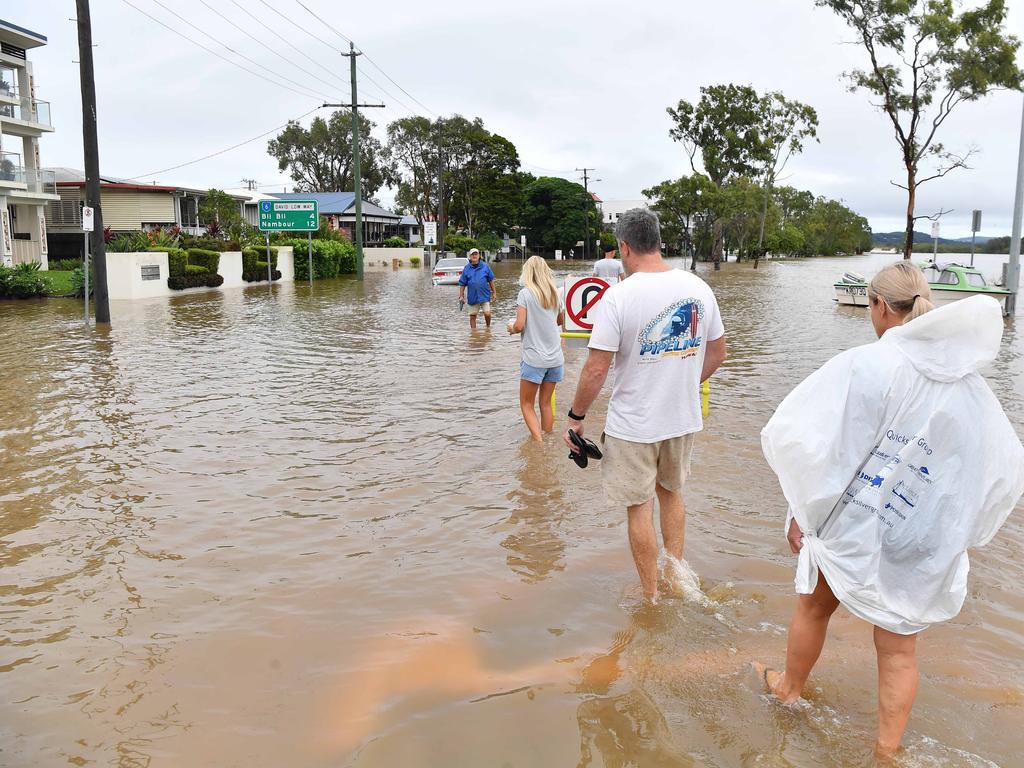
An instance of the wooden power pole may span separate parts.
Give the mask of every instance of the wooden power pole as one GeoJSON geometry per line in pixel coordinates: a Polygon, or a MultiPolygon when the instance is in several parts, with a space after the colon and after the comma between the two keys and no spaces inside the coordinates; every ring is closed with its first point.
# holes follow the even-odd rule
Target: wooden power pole
{"type": "Polygon", "coordinates": [[[108,292],[103,219],[101,200],[98,148],[96,99],[89,0],[76,0],[83,126],[84,167],[86,178],[86,205],[94,209],[94,228],[91,235],[91,244],[94,279],[95,317],[98,324],[110,324],[109,296],[108,292]]]}

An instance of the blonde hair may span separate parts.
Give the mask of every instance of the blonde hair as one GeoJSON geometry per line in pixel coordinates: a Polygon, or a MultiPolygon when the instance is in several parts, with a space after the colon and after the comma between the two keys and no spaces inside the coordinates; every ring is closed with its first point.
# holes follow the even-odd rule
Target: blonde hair
{"type": "Polygon", "coordinates": [[[903,261],[885,267],[872,279],[868,287],[868,296],[874,301],[880,298],[886,302],[896,313],[904,315],[903,323],[908,322],[934,309],[935,305],[931,301],[931,289],[921,269],[907,262],[903,261]]]}
{"type": "Polygon", "coordinates": [[[544,309],[557,309],[559,300],[558,293],[553,274],[545,259],[535,254],[527,260],[522,269],[522,277],[524,286],[532,292],[544,309]]]}

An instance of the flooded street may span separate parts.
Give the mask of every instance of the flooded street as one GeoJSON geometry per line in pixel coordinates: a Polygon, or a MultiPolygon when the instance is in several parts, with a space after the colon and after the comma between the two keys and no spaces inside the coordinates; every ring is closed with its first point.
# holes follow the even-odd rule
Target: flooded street
{"type": "MultiPolygon", "coordinates": [[[[64,300],[0,304],[0,766],[834,766],[867,765],[875,727],[875,664],[870,627],[839,609],[804,708],[793,711],[769,703],[745,665],[754,658],[781,665],[793,597],[793,558],[784,539],[785,501],[760,452],[759,431],[788,390],[837,351],[875,339],[865,309],[835,306],[831,284],[846,269],[872,275],[896,256],[871,256],[699,268],[719,296],[731,357],[713,381],[710,416],[697,442],[687,500],[686,555],[704,590],[643,608],[626,538],[625,513],[604,503],[597,468],[581,470],[568,460],[559,433],[586,352],[567,351],[566,383],[559,387],[556,434],[531,445],[517,405],[520,345],[503,330],[514,309],[519,263],[497,265],[495,330],[470,332],[453,287],[432,288],[424,271],[367,274],[367,279],[232,290],[112,305],[113,330],[83,330],[80,304],[64,300]]],[[[990,546],[973,554],[968,601],[957,620],[928,630],[919,643],[922,680],[901,766],[1016,766],[1024,753],[1024,592],[1024,509],[1017,510],[990,546]]],[[[1019,434],[1024,434],[1024,333],[1008,324],[1001,357],[986,375],[1019,434]]],[[[606,391],[586,424],[593,433],[603,424],[606,391]]],[[[999,257],[980,258],[986,275],[997,275],[999,257]]]]}

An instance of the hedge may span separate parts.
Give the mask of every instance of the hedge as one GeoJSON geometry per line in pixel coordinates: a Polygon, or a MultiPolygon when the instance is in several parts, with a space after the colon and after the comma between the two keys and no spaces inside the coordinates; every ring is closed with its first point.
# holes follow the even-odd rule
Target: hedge
{"type": "MultiPolygon", "coordinates": [[[[242,250],[243,273],[254,271],[258,262],[263,262],[264,273],[266,269],[266,264],[263,260],[266,256],[266,247],[259,248],[249,248],[242,250]]],[[[277,246],[271,246],[271,258],[273,266],[276,268],[277,264],[277,246]]]]}
{"type": "Polygon", "coordinates": [[[81,259],[60,259],[58,260],[50,260],[48,263],[48,271],[55,272],[61,272],[65,271],[70,272],[83,265],[81,259]]]}
{"type": "MultiPolygon", "coordinates": [[[[258,262],[259,266],[255,270],[243,271],[242,277],[247,282],[258,282],[267,280],[267,266],[266,262],[258,262]]],[[[279,280],[282,275],[280,270],[274,269],[272,272],[272,280],[279,280]]]]}
{"type": "Polygon", "coordinates": [[[203,275],[210,274],[207,269],[203,266],[196,264],[185,264],[185,275],[196,274],[201,274],[203,275]]]}
{"type": "Polygon", "coordinates": [[[215,274],[218,272],[220,253],[216,251],[196,248],[192,248],[187,250],[188,258],[188,264],[201,266],[205,268],[208,273],[215,274]]]}
{"type": "MultiPolygon", "coordinates": [[[[343,273],[355,273],[355,248],[351,242],[325,239],[312,239],[313,279],[332,279],[343,273]]],[[[295,280],[308,280],[308,255],[309,241],[301,238],[283,240],[281,244],[293,247],[295,276],[295,280]]]]}
{"type": "Polygon", "coordinates": [[[223,276],[216,274],[212,274],[204,271],[202,272],[189,272],[183,275],[168,277],[167,282],[168,287],[172,290],[182,290],[187,288],[204,287],[214,288],[223,284],[224,280],[223,276]]]}
{"type": "Polygon", "coordinates": [[[186,250],[178,248],[168,248],[154,247],[147,250],[151,252],[166,252],[168,255],[169,276],[180,276],[185,274],[185,268],[188,261],[188,255],[186,250]]]}

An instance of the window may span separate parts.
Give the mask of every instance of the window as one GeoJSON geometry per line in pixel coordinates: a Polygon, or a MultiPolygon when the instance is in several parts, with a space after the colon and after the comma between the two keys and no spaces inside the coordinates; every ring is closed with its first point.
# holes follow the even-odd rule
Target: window
{"type": "Polygon", "coordinates": [[[937,283],[947,285],[959,285],[959,280],[958,275],[954,272],[950,270],[943,270],[937,283]]]}
{"type": "Polygon", "coordinates": [[[198,227],[198,201],[192,197],[182,197],[179,201],[180,216],[181,220],[180,225],[184,227],[198,227]]]}
{"type": "Polygon", "coordinates": [[[982,288],[987,287],[986,281],[982,275],[978,273],[966,273],[967,282],[970,286],[982,288]]]}

